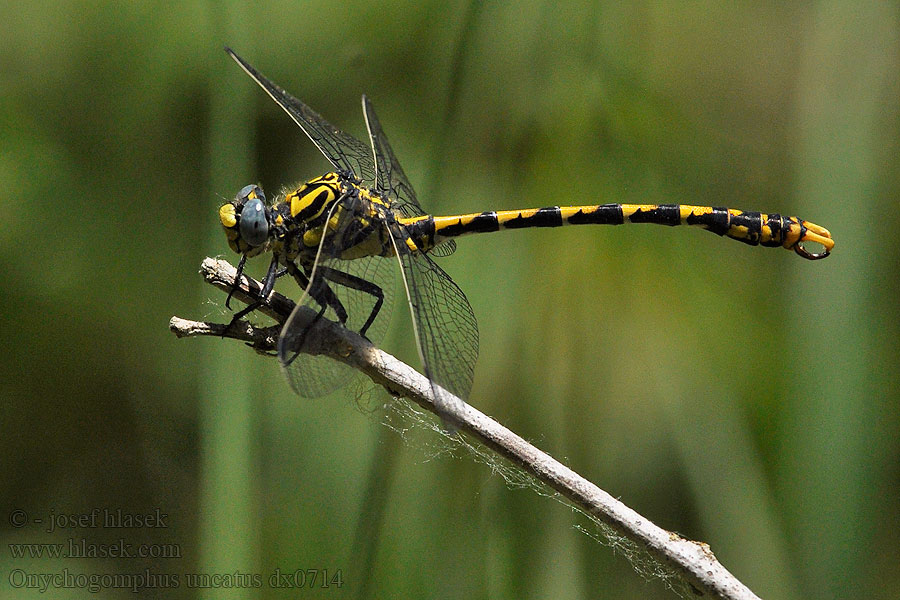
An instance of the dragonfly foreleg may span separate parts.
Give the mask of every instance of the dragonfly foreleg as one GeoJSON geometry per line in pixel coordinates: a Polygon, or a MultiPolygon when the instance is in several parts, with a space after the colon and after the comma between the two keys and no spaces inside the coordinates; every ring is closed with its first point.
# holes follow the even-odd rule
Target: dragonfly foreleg
{"type": "Polygon", "coordinates": [[[229,293],[226,298],[225,304],[226,308],[230,309],[230,301],[235,291],[239,288],[241,276],[242,276],[247,257],[246,254],[242,254],[238,265],[236,271],[236,275],[234,281],[234,285],[229,293]]]}
{"type": "MultiPolygon", "coordinates": [[[[285,269],[279,271],[277,268],[278,263],[277,258],[274,258],[270,264],[265,277],[262,283],[263,285],[259,295],[260,300],[255,301],[247,305],[246,307],[235,313],[231,321],[226,329],[226,332],[242,318],[253,311],[260,307],[268,297],[272,290],[276,279],[288,271],[285,269]]],[[[239,264],[234,286],[228,296],[226,303],[227,308],[228,302],[235,291],[239,288],[241,276],[246,258],[244,255],[239,264]]]]}

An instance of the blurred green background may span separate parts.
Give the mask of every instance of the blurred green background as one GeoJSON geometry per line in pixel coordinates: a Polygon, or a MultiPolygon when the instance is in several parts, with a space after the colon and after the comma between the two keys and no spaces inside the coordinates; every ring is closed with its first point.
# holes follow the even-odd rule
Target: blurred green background
{"type": "MultiPolygon", "coordinates": [[[[229,252],[216,215],[218,205],[250,181],[275,191],[329,169],[303,134],[221,50],[225,43],[337,125],[362,138],[361,93],[369,94],[425,209],[443,214],[556,204],[627,202],[712,204],[798,215],[829,228],[838,242],[832,258],[811,263],[782,250],[754,248],[693,230],[643,226],[522,231],[467,238],[443,265],[466,292],[480,321],[481,350],[471,402],[667,529],[707,542],[725,566],[763,598],[896,597],[900,581],[900,453],[897,392],[900,147],[900,7],[895,3],[664,3],[266,2],[249,9],[241,3],[6,2],[0,9],[0,251],[3,307],[0,430],[0,597],[88,597],[82,588],[18,589],[14,579],[23,573],[180,573],[179,588],[144,590],[151,597],[672,598],[660,580],[644,581],[624,558],[575,529],[591,523],[543,496],[511,487],[476,461],[434,454],[435,435],[412,431],[410,444],[385,426],[378,406],[362,412],[348,393],[312,401],[293,396],[274,361],[219,338],[176,340],[166,327],[170,315],[226,321],[222,294],[203,284],[196,270],[203,257],[229,252]],[[118,542],[176,545],[180,558],[24,558],[8,544],[118,542]],[[79,515],[96,509],[166,513],[165,528],[48,527],[49,513],[79,515]],[[341,570],[342,588],[290,590],[269,585],[274,571],[341,570]],[[187,574],[261,574],[257,589],[191,589],[187,574]],[[14,510],[26,511],[26,525],[13,524],[14,510]]],[[[385,348],[409,357],[411,328],[399,309],[385,348]]],[[[103,589],[100,597],[135,597],[128,589],[103,589]]]]}

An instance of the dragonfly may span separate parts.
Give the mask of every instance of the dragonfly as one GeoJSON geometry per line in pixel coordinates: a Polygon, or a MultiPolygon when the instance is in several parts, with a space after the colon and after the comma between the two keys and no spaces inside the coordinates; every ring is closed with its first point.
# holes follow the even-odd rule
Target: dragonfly
{"type": "MultiPolygon", "coordinates": [[[[426,214],[392,149],[368,97],[362,96],[362,108],[369,139],[367,144],[333,126],[311,108],[268,79],[228,47],[225,52],[296,122],[334,169],[268,201],[260,184],[248,184],[218,210],[230,248],[241,255],[235,282],[239,282],[247,259],[271,252],[271,262],[262,283],[262,299],[273,291],[276,279],[289,274],[304,292],[281,331],[276,352],[292,387],[300,396],[315,397],[329,393],[354,378],[346,365],[311,352],[310,328],[318,319],[330,319],[378,344],[386,331],[394,300],[394,279],[399,272],[412,321],[417,351],[426,377],[430,380],[437,413],[446,415],[470,394],[478,350],[477,320],[464,293],[435,260],[453,253],[456,237],[502,230],[570,225],[618,225],[628,223],[695,226],[754,246],[784,247],[811,261],[828,256],[835,245],[827,229],[796,217],[719,207],[670,204],[611,204],[488,211],[448,216],[426,214]],[[803,245],[812,241],[824,249],[816,254],[803,245]],[[315,319],[299,318],[302,309],[313,309],[315,319]]],[[[261,305],[256,302],[235,313],[232,324],[261,305]]]]}

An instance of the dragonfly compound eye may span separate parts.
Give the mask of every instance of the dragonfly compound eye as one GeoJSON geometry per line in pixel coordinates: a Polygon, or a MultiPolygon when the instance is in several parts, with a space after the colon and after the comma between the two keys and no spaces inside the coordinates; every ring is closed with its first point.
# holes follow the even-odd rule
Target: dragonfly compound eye
{"type": "Polygon", "coordinates": [[[258,199],[265,203],[265,195],[261,187],[255,184],[249,184],[242,188],[237,194],[234,202],[239,205],[249,200],[258,199]]]}
{"type": "Polygon", "coordinates": [[[241,210],[240,223],[240,234],[242,239],[248,244],[254,247],[262,245],[267,239],[268,235],[268,225],[265,208],[261,200],[254,198],[247,201],[241,210]]]}

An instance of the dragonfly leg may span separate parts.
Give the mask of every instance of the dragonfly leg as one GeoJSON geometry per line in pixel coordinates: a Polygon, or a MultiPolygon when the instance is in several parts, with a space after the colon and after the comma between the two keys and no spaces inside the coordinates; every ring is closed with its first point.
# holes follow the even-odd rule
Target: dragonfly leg
{"type": "MultiPolygon", "coordinates": [[[[295,264],[289,264],[288,270],[297,282],[299,286],[306,290],[310,297],[314,299],[321,307],[332,308],[341,324],[346,324],[348,317],[347,312],[340,300],[324,279],[324,277],[317,277],[314,283],[310,286],[310,280],[308,274],[303,272],[295,264]]],[[[324,267],[317,267],[318,271],[324,267]]]]}
{"type": "MultiPolygon", "coordinates": [[[[277,259],[273,258],[263,282],[263,286],[259,296],[262,299],[251,303],[233,315],[232,319],[226,329],[227,333],[240,319],[260,307],[272,291],[276,279],[286,273],[286,269],[280,271],[276,268],[278,264],[277,259]]],[[[243,268],[247,256],[243,256],[239,265],[235,283],[226,301],[226,308],[228,305],[228,301],[239,286],[243,268]]]]}
{"type": "Polygon", "coordinates": [[[360,336],[366,337],[366,332],[372,324],[380,311],[384,301],[384,293],[381,287],[369,281],[342,271],[328,267],[320,267],[323,277],[336,284],[372,295],[375,299],[375,303],[370,314],[365,323],[359,331],[360,336]]]}
{"type": "MultiPolygon", "coordinates": [[[[301,349],[305,342],[306,333],[309,331],[309,326],[302,331],[298,337],[299,338],[296,342],[292,344],[293,348],[293,353],[289,358],[281,360],[284,367],[288,367],[301,353],[301,349]]],[[[321,319],[327,307],[323,304],[314,319],[310,327],[320,319],[321,319]]]]}
{"type": "Polygon", "coordinates": [[[246,254],[242,254],[238,265],[233,287],[226,298],[225,304],[226,308],[230,309],[230,301],[232,297],[235,292],[239,287],[240,281],[247,258],[246,254]]]}
{"type": "Polygon", "coordinates": [[[323,317],[325,312],[329,307],[333,309],[341,323],[345,324],[348,317],[345,309],[340,301],[325,281],[321,278],[317,278],[316,284],[310,285],[309,276],[294,264],[290,262],[285,271],[290,273],[301,288],[306,289],[309,295],[320,307],[316,315],[309,325],[305,327],[296,335],[296,339],[291,339],[289,345],[292,353],[289,358],[282,358],[283,366],[289,366],[301,352],[306,340],[306,335],[310,328],[323,317]]]}

